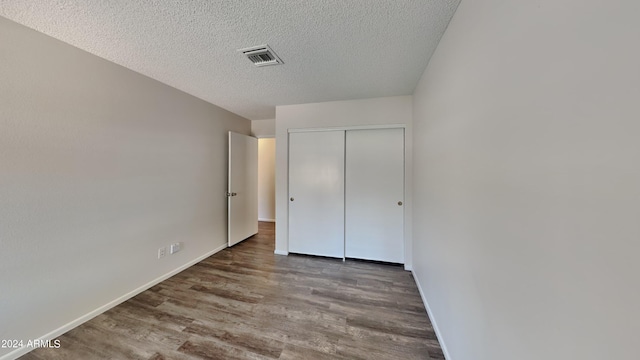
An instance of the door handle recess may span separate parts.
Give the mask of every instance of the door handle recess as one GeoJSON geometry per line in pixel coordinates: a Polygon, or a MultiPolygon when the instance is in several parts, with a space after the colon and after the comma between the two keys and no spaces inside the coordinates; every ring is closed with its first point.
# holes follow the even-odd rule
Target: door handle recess
{"type": "Polygon", "coordinates": [[[398,203],[398,206],[402,206],[403,204],[403,202],[402,201],[398,201],[397,205],[398,203]]]}
{"type": "Polygon", "coordinates": [[[293,202],[294,200],[293,196],[292,198],[291,196],[290,201],[293,202]]]}
{"type": "Polygon", "coordinates": [[[228,192],[226,193],[227,197],[236,196],[237,196],[237,193],[233,192],[230,193],[228,192]]]}

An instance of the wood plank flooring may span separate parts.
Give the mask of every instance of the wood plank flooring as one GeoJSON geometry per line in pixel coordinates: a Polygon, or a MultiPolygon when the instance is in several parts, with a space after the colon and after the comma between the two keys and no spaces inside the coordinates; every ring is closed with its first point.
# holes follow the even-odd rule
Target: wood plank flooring
{"type": "Polygon", "coordinates": [[[442,353],[411,274],[399,266],[292,255],[286,257],[274,255],[274,224],[260,223],[259,234],[233,247],[220,252],[59,337],[61,347],[37,349],[23,356],[23,360],[66,359],[303,359],[445,359],[442,353]]]}

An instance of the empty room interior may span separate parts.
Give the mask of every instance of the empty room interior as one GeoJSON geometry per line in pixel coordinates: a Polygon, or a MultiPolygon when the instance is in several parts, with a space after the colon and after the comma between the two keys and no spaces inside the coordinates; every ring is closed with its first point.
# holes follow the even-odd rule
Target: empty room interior
{"type": "Polygon", "coordinates": [[[248,1],[0,0],[0,359],[259,359],[638,360],[636,339],[640,332],[640,67],[640,2],[631,0],[372,0],[248,1]]]}

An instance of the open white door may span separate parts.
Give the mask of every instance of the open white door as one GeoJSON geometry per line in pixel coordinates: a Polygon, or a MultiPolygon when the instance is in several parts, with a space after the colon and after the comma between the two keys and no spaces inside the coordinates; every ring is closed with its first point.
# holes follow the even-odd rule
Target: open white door
{"type": "Polygon", "coordinates": [[[228,180],[228,246],[232,246],[253,235],[258,232],[258,143],[257,138],[236,133],[229,132],[229,157],[228,180]]]}

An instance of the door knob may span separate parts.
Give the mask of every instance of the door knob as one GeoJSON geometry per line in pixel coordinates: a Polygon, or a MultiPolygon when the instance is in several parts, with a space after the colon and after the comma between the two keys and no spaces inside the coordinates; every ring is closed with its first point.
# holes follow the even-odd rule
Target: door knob
{"type": "Polygon", "coordinates": [[[398,203],[398,206],[402,206],[403,204],[403,202],[402,201],[398,201],[397,205],[398,203]]]}
{"type": "Polygon", "coordinates": [[[293,203],[294,199],[293,196],[292,198],[291,196],[290,201],[292,201],[293,203]]]}

